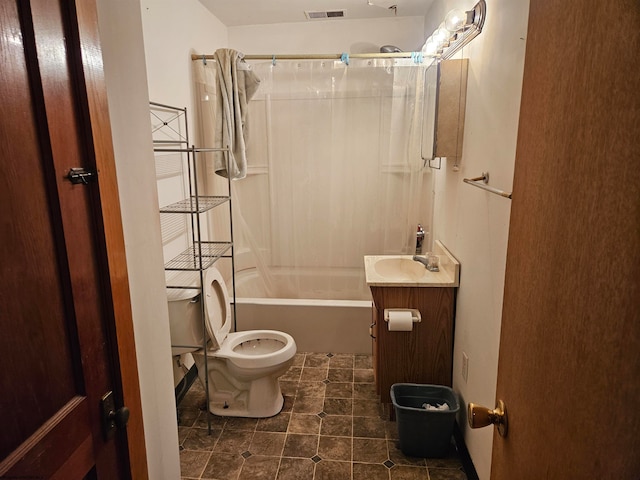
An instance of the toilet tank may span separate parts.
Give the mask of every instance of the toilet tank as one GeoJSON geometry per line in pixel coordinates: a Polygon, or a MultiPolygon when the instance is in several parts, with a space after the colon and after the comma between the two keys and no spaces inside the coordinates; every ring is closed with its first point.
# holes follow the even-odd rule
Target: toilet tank
{"type": "Polygon", "coordinates": [[[197,350],[199,346],[203,346],[203,324],[201,295],[199,290],[191,289],[167,289],[167,294],[172,352],[173,356],[179,355],[197,350]]]}

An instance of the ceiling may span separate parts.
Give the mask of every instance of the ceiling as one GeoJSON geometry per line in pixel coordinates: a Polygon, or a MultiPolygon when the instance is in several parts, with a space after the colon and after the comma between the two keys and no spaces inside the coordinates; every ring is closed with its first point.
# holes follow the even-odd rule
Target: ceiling
{"type": "Polygon", "coordinates": [[[304,11],[346,10],[345,19],[391,18],[395,15],[400,16],[424,16],[433,0],[369,0],[370,6],[366,0],[198,0],[224,24],[229,27],[233,26],[295,22],[342,21],[343,19],[308,20],[304,11]],[[395,11],[389,7],[397,5],[395,11]]]}

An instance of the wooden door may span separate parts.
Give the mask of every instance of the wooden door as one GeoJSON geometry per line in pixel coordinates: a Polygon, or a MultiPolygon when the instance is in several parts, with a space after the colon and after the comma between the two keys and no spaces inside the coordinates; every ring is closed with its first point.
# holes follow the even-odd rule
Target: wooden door
{"type": "MultiPolygon", "coordinates": [[[[85,79],[81,54],[92,56],[91,62],[99,62],[100,50],[83,51],[74,2],[43,0],[0,2],[0,100],[0,332],[1,359],[0,380],[3,426],[0,430],[0,478],[127,478],[131,476],[125,430],[121,430],[107,441],[101,425],[100,400],[104,393],[113,390],[117,406],[122,406],[121,371],[119,367],[114,311],[125,307],[114,305],[115,294],[108,242],[113,232],[106,234],[100,183],[73,185],[66,177],[71,167],[96,168],[97,158],[94,142],[106,141],[90,122],[94,89],[86,86],[96,79],[85,79]]],[[[132,407],[139,416],[139,402],[132,407]]],[[[111,208],[119,214],[116,202],[111,208]]]]}
{"type": "Polygon", "coordinates": [[[497,398],[505,401],[510,429],[506,438],[493,434],[492,479],[640,479],[640,414],[636,403],[640,397],[640,94],[640,4],[635,0],[600,2],[531,0],[508,248],[497,391],[497,398]]]}

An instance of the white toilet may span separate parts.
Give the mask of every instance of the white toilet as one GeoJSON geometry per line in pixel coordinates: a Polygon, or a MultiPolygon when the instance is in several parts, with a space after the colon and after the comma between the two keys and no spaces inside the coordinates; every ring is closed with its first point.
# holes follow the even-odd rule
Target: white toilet
{"type": "MultiPolygon", "coordinates": [[[[187,347],[173,348],[173,356],[190,350],[198,369],[199,378],[205,388],[208,380],[209,411],[215,415],[260,418],[269,417],[279,413],[283,405],[283,399],[278,380],[288,369],[296,352],[296,344],[291,336],[283,332],[267,330],[255,330],[230,333],[232,318],[229,299],[225,283],[219,271],[211,266],[204,274],[205,324],[208,339],[206,352],[187,347]],[[208,379],[205,374],[208,370],[208,379]]],[[[172,345],[198,345],[202,343],[202,324],[201,309],[197,290],[183,290],[173,294],[170,289],[168,295],[172,345]]]]}

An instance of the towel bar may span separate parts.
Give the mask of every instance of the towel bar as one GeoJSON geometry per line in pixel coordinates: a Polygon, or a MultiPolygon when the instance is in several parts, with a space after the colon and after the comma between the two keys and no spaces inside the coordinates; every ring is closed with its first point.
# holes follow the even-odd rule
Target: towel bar
{"type": "Polygon", "coordinates": [[[463,182],[482,189],[494,194],[507,198],[512,199],[512,192],[506,192],[487,185],[489,178],[489,172],[482,172],[482,176],[469,179],[464,177],[463,182]]]}

